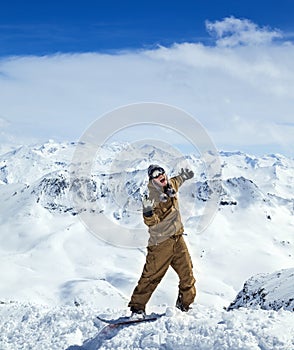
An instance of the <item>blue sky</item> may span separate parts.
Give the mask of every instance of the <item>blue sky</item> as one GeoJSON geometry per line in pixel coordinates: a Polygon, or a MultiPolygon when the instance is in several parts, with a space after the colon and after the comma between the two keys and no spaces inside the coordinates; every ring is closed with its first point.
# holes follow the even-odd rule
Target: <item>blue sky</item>
{"type": "Polygon", "coordinates": [[[262,1],[241,0],[219,1],[202,0],[194,1],[62,1],[11,1],[0,1],[0,144],[7,143],[19,144],[45,141],[51,139],[58,141],[76,141],[96,118],[122,106],[140,102],[152,102],[169,104],[181,109],[193,116],[201,123],[213,140],[218,149],[228,151],[238,150],[254,154],[282,153],[294,157],[294,23],[293,19],[294,1],[262,1]]]}
{"type": "Polygon", "coordinates": [[[97,52],[136,48],[151,48],[159,44],[167,46],[177,42],[205,42],[208,46],[212,39],[207,33],[205,26],[205,20],[214,21],[231,16],[238,18],[247,18],[261,26],[268,26],[279,29],[291,36],[294,31],[293,15],[294,11],[294,2],[290,0],[245,0],[224,0],[164,1],[131,1],[95,0],[74,1],[62,0],[58,1],[40,0],[11,0],[9,1],[1,1],[0,10],[0,55],[39,55],[52,54],[58,52],[97,52]]]}

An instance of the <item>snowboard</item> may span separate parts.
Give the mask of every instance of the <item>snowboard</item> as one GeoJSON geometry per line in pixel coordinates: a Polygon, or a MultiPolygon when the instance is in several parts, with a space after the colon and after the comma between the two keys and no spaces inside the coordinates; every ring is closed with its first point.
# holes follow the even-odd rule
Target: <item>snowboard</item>
{"type": "Polygon", "coordinates": [[[143,318],[139,318],[137,319],[126,316],[127,317],[122,317],[115,319],[106,319],[98,315],[99,316],[96,316],[97,319],[105,323],[106,323],[114,328],[118,327],[119,326],[135,324],[145,322],[150,322],[158,320],[161,317],[165,315],[165,313],[161,314],[151,313],[153,314],[147,315],[143,318]]]}

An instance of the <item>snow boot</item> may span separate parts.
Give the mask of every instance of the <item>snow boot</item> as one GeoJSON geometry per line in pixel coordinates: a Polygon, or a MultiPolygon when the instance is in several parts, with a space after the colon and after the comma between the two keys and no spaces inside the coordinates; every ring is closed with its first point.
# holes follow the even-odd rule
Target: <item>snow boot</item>
{"type": "Polygon", "coordinates": [[[183,312],[187,312],[191,309],[190,307],[183,304],[182,298],[182,294],[179,293],[176,303],[176,308],[177,308],[183,312]]]}
{"type": "Polygon", "coordinates": [[[131,317],[133,319],[144,319],[146,316],[145,310],[141,309],[138,309],[133,306],[131,306],[130,311],[132,312],[131,317]]]}

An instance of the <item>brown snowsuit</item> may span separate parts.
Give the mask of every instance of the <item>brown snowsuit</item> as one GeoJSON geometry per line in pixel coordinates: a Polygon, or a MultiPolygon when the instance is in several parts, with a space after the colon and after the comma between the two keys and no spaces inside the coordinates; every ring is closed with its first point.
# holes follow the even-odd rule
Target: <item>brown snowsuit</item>
{"type": "MultiPolygon", "coordinates": [[[[155,200],[153,207],[153,214],[149,217],[143,214],[144,222],[149,228],[149,232],[150,236],[147,249],[146,263],[145,263],[142,274],[134,291],[128,306],[137,308],[143,311],[152,294],[170,266],[175,270],[179,278],[179,294],[181,294],[183,304],[186,308],[194,301],[196,294],[195,283],[195,279],[193,275],[193,267],[190,255],[183,237],[184,228],[181,219],[177,197],[168,197],[166,201],[162,201],[163,189],[156,186],[151,179],[148,185],[149,193],[149,198],[155,200]]],[[[185,180],[179,175],[170,179],[169,184],[177,193],[179,188],[185,180]]]]}

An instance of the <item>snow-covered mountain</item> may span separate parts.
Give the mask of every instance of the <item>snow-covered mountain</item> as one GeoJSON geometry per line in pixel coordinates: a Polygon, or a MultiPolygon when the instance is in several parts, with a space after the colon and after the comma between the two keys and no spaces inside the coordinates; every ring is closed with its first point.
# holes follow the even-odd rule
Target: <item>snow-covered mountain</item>
{"type": "MultiPolygon", "coordinates": [[[[102,148],[95,162],[91,178],[85,179],[73,178],[71,169],[76,143],[58,143],[51,141],[46,144],[20,147],[0,156],[0,275],[1,321],[10,320],[1,330],[0,348],[9,349],[13,338],[16,345],[11,348],[20,349],[24,341],[20,335],[8,338],[14,326],[21,332],[26,332],[33,327],[42,329],[43,325],[37,315],[40,310],[37,305],[45,305],[44,330],[53,322],[54,316],[51,308],[57,308],[56,315],[62,324],[62,315],[68,313],[74,316],[67,322],[70,329],[63,338],[52,327],[51,332],[58,340],[54,346],[47,340],[37,348],[59,349],[74,344],[82,344],[86,339],[94,336],[96,328],[85,324],[85,318],[90,322],[91,313],[108,311],[127,312],[128,300],[139,277],[145,260],[145,251],[141,243],[147,243],[148,236],[142,223],[140,198],[147,184],[146,169],[150,163],[162,163],[170,176],[176,175],[182,167],[188,165],[195,172],[195,177],[183,185],[180,192],[180,205],[197,281],[197,295],[194,313],[189,316],[177,315],[160,321],[167,333],[159,341],[154,327],[155,336],[145,339],[142,334],[147,331],[142,324],[137,335],[143,348],[160,348],[160,344],[168,344],[165,348],[177,349],[176,340],[169,339],[173,329],[181,328],[184,322],[187,327],[180,340],[195,348],[187,340],[193,331],[205,338],[205,332],[210,335],[212,343],[206,343],[194,338],[195,344],[199,341],[198,349],[256,349],[264,331],[255,329],[258,340],[247,341],[251,347],[241,347],[237,329],[238,322],[244,324],[239,337],[250,339],[250,320],[256,317],[266,323],[268,315],[264,311],[252,310],[248,313],[238,310],[241,319],[234,313],[223,312],[222,307],[231,305],[246,280],[250,279],[250,304],[262,306],[262,298],[252,302],[255,291],[267,286],[266,277],[254,278],[258,274],[278,274],[280,270],[293,268],[294,248],[293,232],[294,224],[294,160],[280,155],[257,157],[237,152],[221,152],[222,180],[218,210],[210,226],[203,232],[197,231],[197,224],[207,203],[211,197],[213,189],[205,175],[205,166],[198,155],[180,156],[176,157],[165,150],[147,145],[133,147],[123,144],[111,144],[102,148]],[[119,244],[108,244],[105,232],[115,239],[120,236],[123,227],[131,227],[140,231],[138,248],[126,248],[119,244]],[[96,221],[106,217],[110,225],[108,230],[101,226],[104,232],[101,239],[91,233],[79,218],[87,209],[96,221]],[[206,320],[209,314],[219,318],[220,324],[206,320]],[[73,195],[82,198],[77,206],[73,201],[73,195]],[[79,320],[85,315],[83,326],[79,326],[79,320]],[[197,326],[191,326],[196,319],[197,326]]],[[[177,292],[177,279],[172,269],[167,274],[150,300],[147,311],[161,311],[174,305],[177,292]]],[[[289,344],[294,344],[293,335],[283,340],[279,333],[272,333],[269,341],[263,340],[263,349],[289,349],[289,344]]],[[[83,347],[88,350],[97,348],[99,341],[95,337],[83,347]]],[[[286,325],[292,316],[282,313],[277,321],[286,325]]],[[[110,340],[108,348],[114,348],[115,341],[123,341],[121,337],[110,340]]],[[[293,275],[286,278],[290,286],[294,282],[293,275]]],[[[30,344],[37,340],[31,335],[30,344]]],[[[124,332],[124,339],[129,336],[124,332]]],[[[281,295],[276,291],[273,295],[281,295]]]]}

